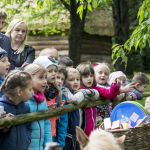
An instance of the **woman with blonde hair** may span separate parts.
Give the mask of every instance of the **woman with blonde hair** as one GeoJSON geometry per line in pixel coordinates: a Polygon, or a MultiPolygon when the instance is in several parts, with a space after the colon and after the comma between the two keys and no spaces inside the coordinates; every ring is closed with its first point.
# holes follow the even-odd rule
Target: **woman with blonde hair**
{"type": "Polygon", "coordinates": [[[29,45],[26,45],[27,35],[27,30],[28,32],[27,26],[25,22],[19,19],[14,19],[9,25],[7,31],[6,30],[6,35],[10,37],[11,43],[11,57],[16,63],[15,67],[24,67],[33,62],[35,58],[35,49],[29,45]]]}

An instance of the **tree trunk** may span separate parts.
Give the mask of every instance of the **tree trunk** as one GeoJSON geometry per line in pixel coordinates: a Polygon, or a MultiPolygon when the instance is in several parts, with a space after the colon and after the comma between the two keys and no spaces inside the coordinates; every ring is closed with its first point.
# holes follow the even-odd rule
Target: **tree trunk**
{"type": "MultiPolygon", "coordinates": [[[[113,0],[113,8],[114,22],[115,38],[115,43],[117,43],[123,45],[127,40],[128,38],[129,40],[129,24],[128,17],[129,19],[128,12],[128,1],[126,0],[113,0]]],[[[115,65],[116,69],[117,70],[125,72],[125,74],[129,75],[133,75],[133,70],[131,61],[131,57],[129,53],[128,55],[127,54],[128,58],[128,59],[126,71],[125,70],[125,63],[122,63],[121,65],[121,58],[119,58],[115,65]]]]}
{"type": "Polygon", "coordinates": [[[81,56],[81,51],[82,35],[84,30],[85,18],[87,11],[87,10],[86,8],[83,12],[82,21],[81,19],[77,13],[77,9],[79,5],[77,3],[76,5],[76,0],[70,0],[70,22],[69,39],[69,57],[73,60],[73,64],[75,68],[80,62],[81,56]]]}
{"type": "Polygon", "coordinates": [[[92,99],[88,100],[86,99],[84,100],[79,104],[78,105],[70,104],[60,107],[54,109],[39,111],[26,114],[17,115],[13,117],[9,117],[3,118],[0,119],[0,127],[4,127],[13,126],[19,124],[27,123],[28,122],[32,122],[38,120],[40,120],[53,117],[55,116],[59,116],[63,114],[65,114],[80,108],[85,107],[90,107],[100,105],[102,105],[110,102],[110,100],[105,100],[102,98],[98,99],[100,100],[92,101],[92,99]]]}

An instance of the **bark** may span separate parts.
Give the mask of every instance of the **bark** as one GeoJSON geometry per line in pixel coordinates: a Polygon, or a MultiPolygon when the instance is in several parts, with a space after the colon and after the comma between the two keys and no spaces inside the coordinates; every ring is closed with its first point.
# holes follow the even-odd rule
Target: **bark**
{"type": "Polygon", "coordinates": [[[73,60],[73,64],[75,68],[80,62],[81,58],[81,47],[83,31],[84,31],[85,18],[87,11],[87,9],[84,9],[83,13],[82,20],[80,18],[78,14],[77,13],[77,9],[79,5],[77,3],[76,5],[76,0],[70,0],[70,26],[69,35],[68,40],[69,38],[69,57],[73,60]]]}
{"type": "MultiPolygon", "coordinates": [[[[128,18],[129,20],[128,11],[128,1],[126,0],[113,0],[114,4],[113,2],[113,8],[114,22],[115,38],[115,43],[117,43],[123,45],[129,38],[129,23],[128,18]]],[[[121,64],[122,59],[120,57],[116,63],[116,70],[122,71],[126,73],[125,74],[129,75],[133,75],[133,70],[131,61],[131,57],[129,53],[128,56],[127,54],[128,58],[128,59],[126,71],[125,70],[125,64],[123,63],[121,64]]]]}
{"type": "Polygon", "coordinates": [[[48,110],[39,111],[26,114],[23,114],[12,117],[2,118],[0,120],[0,127],[4,127],[13,126],[19,124],[27,123],[28,122],[32,122],[38,120],[40,120],[53,117],[55,116],[59,116],[63,114],[65,114],[77,109],[84,107],[89,107],[105,104],[110,102],[110,100],[104,100],[102,99],[95,101],[85,99],[85,100],[82,101],[79,105],[69,104],[62,107],[57,108],[48,110]]]}

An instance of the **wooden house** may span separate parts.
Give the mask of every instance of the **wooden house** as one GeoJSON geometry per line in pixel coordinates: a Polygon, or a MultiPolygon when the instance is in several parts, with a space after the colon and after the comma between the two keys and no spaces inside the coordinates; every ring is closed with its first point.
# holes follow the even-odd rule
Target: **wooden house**
{"type": "MultiPolygon", "coordinates": [[[[114,33],[112,17],[112,13],[111,11],[107,12],[107,14],[105,10],[93,10],[93,12],[89,13],[85,23],[85,31],[83,35],[83,37],[81,49],[81,62],[91,61],[92,62],[100,62],[104,61],[110,63],[112,62],[111,57],[112,35],[113,37],[114,33]],[[96,16],[96,18],[92,18],[92,16],[96,16]]],[[[57,49],[59,54],[59,56],[68,56],[69,52],[68,51],[69,48],[68,43],[68,37],[67,33],[69,29],[69,25],[66,28],[66,35],[64,36],[59,35],[61,34],[56,34],[49,36],[39,35],[33,36],[35,35],[31,35],[28,39],[27,44],[28,44],[34,47],[36,51],[36,57],[37,57],[42,49],[49,47],[53,47],[57,49]]]]}

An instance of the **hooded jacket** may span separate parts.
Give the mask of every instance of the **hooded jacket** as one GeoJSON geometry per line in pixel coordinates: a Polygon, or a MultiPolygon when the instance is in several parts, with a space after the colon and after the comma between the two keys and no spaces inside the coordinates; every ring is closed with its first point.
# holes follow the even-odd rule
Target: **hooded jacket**
{"type": "MultiPolygon", "coordinates": [[[[25,124],[21,124],[13,126],[9,128],[6,128],[0,129],[0,150],[27,150],[29,146],[31,139],[31,134],[32,130],[31,127],[31,123],[23,123],[25,124]]],[[[17,105],[16,105],[6,97],[3,95],[0,99],[0,106],[4,106],[4,111],[6,111],[6,113],[11,113],[16,116],[16,115],[28,113],[30,112],[30,108],[28,104],[26,102],[22,102],[17,105]]]]}

